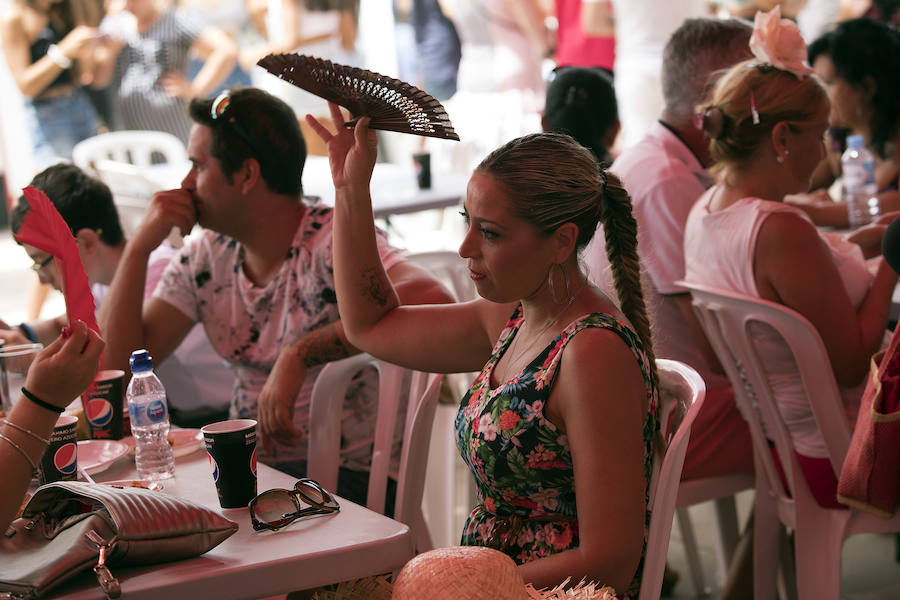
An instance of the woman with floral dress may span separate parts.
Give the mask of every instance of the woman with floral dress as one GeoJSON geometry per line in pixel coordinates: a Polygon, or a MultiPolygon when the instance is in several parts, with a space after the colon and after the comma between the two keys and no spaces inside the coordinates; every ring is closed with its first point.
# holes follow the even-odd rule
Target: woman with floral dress
{"type": "Polygon", "coordinates": [[[602,170],[592,154],[567,136],[534,133],[511,141],[486,157],[470,178],[463,212],[468,228],[460,249],[481,298],[464,304],[401,307],[377,256],[369,187],[378,142],[365,117],[350,131],[338,107],[331,106],[335,135],[310,116],[306,119],[327,144],[335,187],[334,256],[336,290],[343,324],[350,343],[383,359],[415,369],[433,372],[482,371],[461,403],[456,422],[458,444],[478,483],[479,499],[463,534],[462,544],[490,546],[504,551],[519,564],[522,576],[538,588],[586,578],[633,593],[639,583],[641,558],[646,540],[648,484],[656,422],[656,377],[646,313],[640,288],[635,225],[628,196],[615,176],[602,170]],[[621,309],[588,281],[578,265],[578,253],[593,235],[599,221],[603,223],[621,309]]]}

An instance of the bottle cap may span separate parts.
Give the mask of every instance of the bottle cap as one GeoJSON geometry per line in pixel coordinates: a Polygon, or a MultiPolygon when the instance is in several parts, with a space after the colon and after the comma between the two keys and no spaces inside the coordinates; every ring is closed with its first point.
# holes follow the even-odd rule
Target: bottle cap
{"type": "Polygon", "coordinates": [[[856,134],[855,135],[851,135],[846,138],[847,147],[855,149],[861,149],[865,147],[863,135],[856,134]]]}
{"type": "Polygon", "coordinates": [[[149,370],[152,370],[153,366],[152,358],[151,357],[146,349],[139,349],[141,350],[136,350],[131,354],[129,362],[132,373],[141,372],[149,370]]]}

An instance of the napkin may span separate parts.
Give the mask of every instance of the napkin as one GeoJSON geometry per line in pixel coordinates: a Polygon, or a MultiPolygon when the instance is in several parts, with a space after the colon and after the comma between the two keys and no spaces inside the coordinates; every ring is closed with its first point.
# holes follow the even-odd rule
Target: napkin
{"type": "Polygon", "coordinates": [[[32,186],[22,189],[30,207],[19,230],[15,237],[19,243],[31,245],[54,256],[61,281],[69,324],[81,320],[95,331],[100,332],[96,319],[94,300],[86,273],[82,264],[75,239],[69,227],[54,206],[43,192],[32,186]]]}

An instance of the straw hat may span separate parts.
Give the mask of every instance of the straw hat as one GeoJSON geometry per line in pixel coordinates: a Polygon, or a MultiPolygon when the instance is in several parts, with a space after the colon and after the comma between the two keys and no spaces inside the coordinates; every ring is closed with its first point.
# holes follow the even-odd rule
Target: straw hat
{"type": "Polygon", "coordinates": [[[526,585],[514,561],[507,555],[491,548],[475,546],[441,548],[420,554],[409,561],[402,569],[394,582],[392,600],[442,600],[446,598],[457,600],[562,600],[613,600],[617,597],[611,588],[582,583],[573,588],[563,589],[568,581],[551,590],[535,590],[530,584],[526,585]]]}
{"type": "Polygon", "coordinates": [[[450,598],[457,600],[477,599],[512,600],[530,600],[525,590],[525,583],[514,562],[509,556],[493,549],[476,546],[462,547],[456,546],[436,549],[416,556],[403,567],[393,584],[393,600],[436,600],[450,598]]]}

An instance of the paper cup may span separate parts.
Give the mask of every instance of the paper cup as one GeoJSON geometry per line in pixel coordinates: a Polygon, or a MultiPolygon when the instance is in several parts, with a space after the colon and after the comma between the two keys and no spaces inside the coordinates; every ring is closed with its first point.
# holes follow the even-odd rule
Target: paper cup
{"type": "Polygon", "coordinates": [[[249,419],[240,419],[212,423],[201,428],[207,450],[221,508],[232,508],[245,507],[257,495],[257,482],[256,421],[249,419]]]}
{"type": "Polygon", "coordinates": [[[61,415],[57,421],[51,434],[50,441],[41,458],[39,466],[39,481],[41,485],[56,481],[77,479],[77,448],[76,429],[77,417],[69,415],[61,415]]]}
{"type": "Polygon", "coordinates": [[[21,395],[21,389],[24,384],[28,368],[39,351],[44,347],[41,343],[7,346],[0,340],[0,410],[8,414],[21,395]]]}
{"type": "MultiPolygon", "coordinates": [[[[126,434],[124,423],[124,392],[123,388],[124,370],[104,370],[98,372],[94,380],[94,386],[82,395],[83,412],[88,426],[89,434],[92,439],[102,439],[119,440],[126,434]]],[[[130,419],[127,433],[130,434],[130,419]]]]}
{"type": "Polygon", "coordinates": [[[420,189],[427,189],[431,188],[431,168],[430,153],[418,153],[413,155],[414,166],[416,175],[417,184],[420,189]]]}

